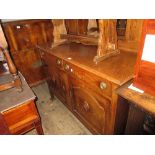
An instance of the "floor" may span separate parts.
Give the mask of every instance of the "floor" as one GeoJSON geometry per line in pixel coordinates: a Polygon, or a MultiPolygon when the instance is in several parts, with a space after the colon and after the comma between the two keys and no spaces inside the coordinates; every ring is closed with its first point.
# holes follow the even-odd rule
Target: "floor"
{"type": "MultiPolygon", "coordinates": [[[[37,102],[36,103],[41,117],[44,134],[49,135],[90,135],[91,133],[84,126],[59,100],[55,97],[53,101],[51,99],[50,101],[50,96],[48,88],[47,83],[44,83],[33,88],[33,90],[36,95],[38,98],[37,102]]],[[[29,132],[28,131],[27,135],[35,135],[37,131],[33,130],[29,132]]]]}

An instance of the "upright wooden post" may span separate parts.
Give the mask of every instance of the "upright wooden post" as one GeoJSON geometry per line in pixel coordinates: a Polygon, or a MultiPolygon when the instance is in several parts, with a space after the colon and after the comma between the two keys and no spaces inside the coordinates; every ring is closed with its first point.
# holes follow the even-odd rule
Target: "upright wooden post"
{"type": "Polygon", "coordinates": [[[21,89],[21,81],[18,75],[17,69],[16,68],[9,54],[9,51],[7,49],[7,44],[3,31],[1,27],[1,24],[0,27],[0,52],[3,52],[5,58],[8,65],[9,70],[12,75],[13,79],[13,82],[5,84],[6,85],[1,85],[0,87],[0,91],[11,88],[11,87],[15,87],[19,89],[20,91],[21,89]]]}
{"type": "Polygon", "coordinates": [[[119,50],[117,48],[117,39],[116,24],[117,20],[112,20],[106,19],[108,20],[99,20],[99,30],[100,34],[98,43],[98,47],[97,54],[94,59],[95,62],[98,62],[115,55],[119,54],[119,50]]]}

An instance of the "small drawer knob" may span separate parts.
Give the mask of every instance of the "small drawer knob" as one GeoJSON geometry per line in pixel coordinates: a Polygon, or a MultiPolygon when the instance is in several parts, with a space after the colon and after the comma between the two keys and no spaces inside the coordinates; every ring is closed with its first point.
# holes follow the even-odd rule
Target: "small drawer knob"
{"type": "Polygon", "coordinates": [[[64,64],[66,65],[64,67],[67,72],[69,69],[70,68],[68,64],[64,64]]]}
{"type": "Polygon", "coordinates": [[[106,88],[107,87],[106,83],[102,82],[100,82],[100,89],[102,89],[102,90],[106,88]]]}
{"type": "Polygon", "coordinates": [[[57,59],[56,62],[57,65],[61,65],[61,60],[59,59],[57,59]]]}

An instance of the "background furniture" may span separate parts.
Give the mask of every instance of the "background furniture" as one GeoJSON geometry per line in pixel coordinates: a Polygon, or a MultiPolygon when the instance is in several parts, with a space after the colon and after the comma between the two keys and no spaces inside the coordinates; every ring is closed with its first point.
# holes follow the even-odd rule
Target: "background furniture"
{"type": "Polygon", "coordinates": [[[155,42],[155,20],[144,20],[143,27],[143,29],[140,42],[139,44],[139,48],[137,60],[136,65],[135,73],[135,77],[133,83],[133,85],[141,89],[150,94],[155,95],[155,50],[154,46],[155,42]]]}
{"type": "Polygon", "coordinates": [[[42,45],[50,43],[54,42],[53,41],[53,25],[51,21],[52,20],[20,20],[22,21],[17,21],[7,22],[3,23],[3,26],[10,50],[12,56],[15,64],[17,68],[23,75],[26,79],[28,83],[31,87],[32,86],[44,81],[46,78],[43,69],[43,67],[39,53],[35,46],[38,45],[42,45]]]}
{"type": "Polygon", "coordinates": [[[124,108],[125,115],[122,113],[121,112],[119,117],[126,117],[125,120],[126,121],[125,134],[155,134],[155,97],[148,94],[144,92],[145,93],[140,93],[134,90],[128,88],[132,83],[132,81],[129,81],[117,89],[116,93],[122,97],[122,100],[126,100],[122,103],[120,103],[123,110],[124,108]]]}
{"type": "MultiPolygon", "coordinates": [[[[0,94],[0,112],[4,119],[8,129],[9,129],[10,134],[23,134],[35,128],[38,134],[43,134],[42,125],[41,127],[41,122],[39,114],[35,105],[35,98],[36,98],[32,91],[29,87],[24,78],[21,74],[19,74],[22,81],[22,85],[23,91],[21,92],[17,92],[17,90],[15,88],[9,89],[5,91],[1,91],[0,94]]],[[[6,76],[6,77],[11,75],[8,74],[4,75],[6,76]]],[[[0,80],[1,82],[1,78],[0,76],[0,80]]]]}

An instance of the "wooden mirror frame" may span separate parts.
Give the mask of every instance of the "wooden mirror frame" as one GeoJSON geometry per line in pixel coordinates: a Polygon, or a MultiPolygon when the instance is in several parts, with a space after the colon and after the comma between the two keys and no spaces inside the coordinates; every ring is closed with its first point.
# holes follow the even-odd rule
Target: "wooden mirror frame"
{"type": "Polygon", "coordinates": [[[152,95],[155,95],[155,63],[150,62],[148,61],[142,60],[143,50],[145,42],[145,38],[147,34],[151,34],[155,35],[155,20],[144,20],[143,25],[142,33],[141,38],[139,45],[139,49],[138,53],[136,66],[135,71],[135,77],[133,83],[134,86],[139,88],[152,95]]]}
{"type": "Polygon", "coordinates": [[[61,39],[78,43],[81,43],[85,45],[97,45],[98,47],[97,54],[94,59],[94,62],[98,62],[103,60],[111,56],[113,56],[119,54],[119,50],[125,51],[134,52],[136,53],[138,50],[138,46],[140,38],[142,27],[142,21],[144,20],[134,19],[127,19],[126,23],[125,34],[124,36],[118,36],[116,25],[116,23],[117,19],[101,20],[103,19],[98,20],[97,26],[99,27],[99,36],[97,37],[93,37],[95,36],[87,34],[88,30],[87,25],[88,27],[88,20],[78,19],[71,20],[69,19],[65,19],[64,21],[67,32],[66,34],[61,34],[61,39]]]}

